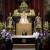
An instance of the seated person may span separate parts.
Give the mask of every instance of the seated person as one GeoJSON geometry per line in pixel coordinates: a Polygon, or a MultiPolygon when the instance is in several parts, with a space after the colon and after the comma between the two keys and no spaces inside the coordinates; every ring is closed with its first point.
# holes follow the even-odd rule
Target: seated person
{"type": "Polygon", "coordinates": [[[24,30],[22,33],[22,35],[27,35],[27,31],[24,30]]]}

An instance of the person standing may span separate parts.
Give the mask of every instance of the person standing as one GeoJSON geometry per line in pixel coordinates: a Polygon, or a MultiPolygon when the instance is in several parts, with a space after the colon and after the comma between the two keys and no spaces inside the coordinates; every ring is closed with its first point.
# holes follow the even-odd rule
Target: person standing
{"type": "Polygon", "coordinates": [[[12,50],[13,44],[11,37],[12,35],[13,37],[13,34],[10,29],[8,31],[7,29],[6,38],[5,42],[6,48],[6,50],[12,50]]]}
{"type": "Polygon", "coordinates": [[[4,26],[1,32],[2,38],[6,39],[5,38],[6,34],[6,30],[4,26]]]}

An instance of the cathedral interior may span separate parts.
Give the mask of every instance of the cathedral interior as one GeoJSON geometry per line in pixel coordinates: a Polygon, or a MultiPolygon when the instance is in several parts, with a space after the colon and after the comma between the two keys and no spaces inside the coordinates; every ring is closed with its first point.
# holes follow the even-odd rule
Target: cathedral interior
{"type": "Polygon", "coordinates": [[[3,44],[4,48],[6,49],[3,49],[3,47],[1,45],[0,50],[3,50],[1,49],[6,50],[12,50],[12,49],[15,45],[16,49],[17,47],[20,48],[25,47],[26,49],[28,45],[28,49],[30,47],[31,49],[31,47],[36,49],[34,50],[50,50],[49,45],[50,47],[50,42],[49,44],[50,40],[50,0],[0,0],[0,42],[1,42],[0,44],[3,45],[1,44],[2,42],[4,45],[3,44]],[[9,44],[10,41],[10,46],[9,44]],[[8,47],[9,46],[11,47],[8,47]]]}

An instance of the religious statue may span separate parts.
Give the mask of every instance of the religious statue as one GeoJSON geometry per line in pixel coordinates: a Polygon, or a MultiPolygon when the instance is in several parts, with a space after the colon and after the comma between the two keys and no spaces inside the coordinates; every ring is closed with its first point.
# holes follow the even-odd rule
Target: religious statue
{"type": "Polygon", "coordinates": [[[13,20],[12,15],[11,17],[11,13],[9,13],[9,17],[7,19],[7,28],[13,28],[12,24],[13,20]]]}
{"type": "Polygon", "coordinates": [[[35,19],[36,28],[42,28],[41,23],[40,13],[38,13],[38,15],[35,19]]]}
{"type": "Polygon", "coordinates": [[[12,25],[13,20],[11,14],[12,13],[9,13],[9,17],[7,18],[8,24],[12,25]]]}
{"type": "Polygon", "coordinates": [[[21,18],[19,22],[20,23],[29,23],[29,22],[27,18],[28,13],[25,13],[25,11],[21,12],[23,13],[19,13],[21,14],[21,18]]]}

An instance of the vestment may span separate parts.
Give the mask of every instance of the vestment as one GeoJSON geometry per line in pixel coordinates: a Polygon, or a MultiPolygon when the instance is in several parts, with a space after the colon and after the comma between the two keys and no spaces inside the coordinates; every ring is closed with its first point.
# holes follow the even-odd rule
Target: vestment
{"type": "Polygon", "coordinates": [[[39,32],[33,32],[33,37],[35,37],[37,39],[39,36],[39,32]]]}
{"type": "Polygon", "coordinates": [[[6,50],[12,50],[13,44],[11,37],[13,35],[9,32],[7,32],[6,35],[5,43],[6,47],[6,50]]]}
{"type": "Polygon", "coordinates": [[[6,29],[3,29],[1,33],[3,39],[4,38],[5,38],[6,33],[6,29]]]}

